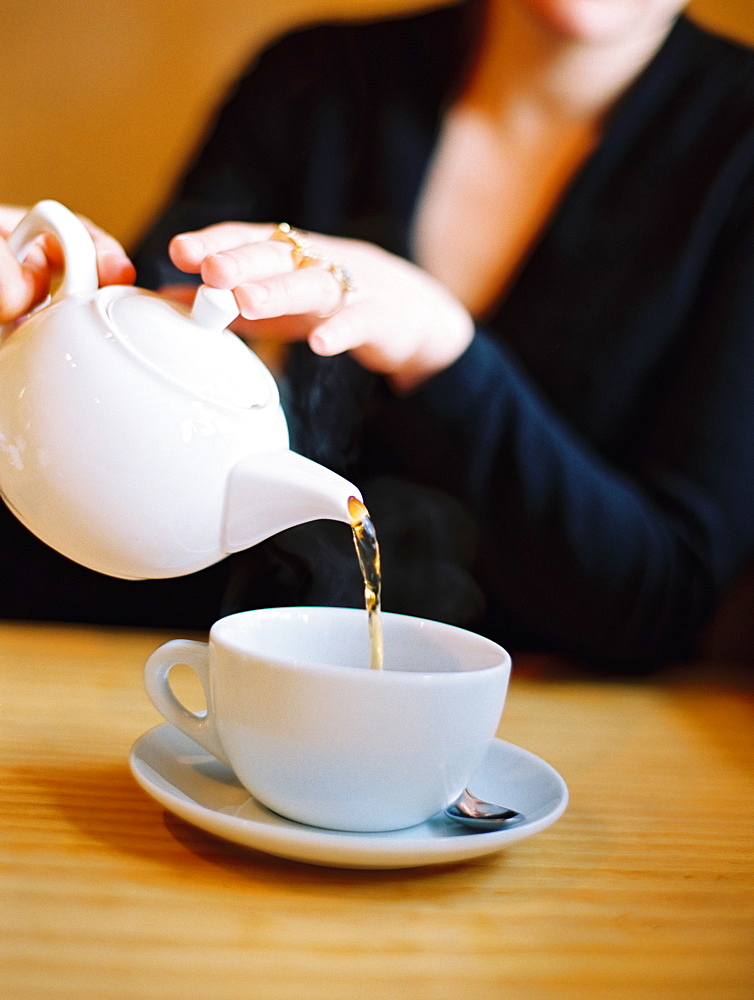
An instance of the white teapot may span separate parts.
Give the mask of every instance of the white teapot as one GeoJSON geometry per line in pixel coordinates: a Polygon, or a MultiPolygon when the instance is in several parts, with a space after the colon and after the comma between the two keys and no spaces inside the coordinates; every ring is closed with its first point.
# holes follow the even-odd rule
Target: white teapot
{"type": "Polygon", "coordinates": [[[19,259],[36,236],[49,231],[61,242],[65,263],[62,281],[47,303],[12,328],[0,328],[0,493],[9,507],[36,536],[71,559],[102,573],[129,579],[173,577],[200,570],[289,526],[322,518],[349,521],[348,500],[360,492],[345,479],[289,450],[288,431],[275,380],[257,356],[225,327],[239,314],[232,293],[201,286],[191,311],[150,292],[129,286],[98,287],[95,250],[88,231],[74,214],[55,201],[37,203],[11,235],[9,243],[19,259]]]}

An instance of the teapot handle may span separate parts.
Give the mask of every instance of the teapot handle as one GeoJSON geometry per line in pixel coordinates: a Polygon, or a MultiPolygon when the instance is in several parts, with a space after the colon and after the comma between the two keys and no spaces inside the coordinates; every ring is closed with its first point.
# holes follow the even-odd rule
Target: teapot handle
{"type": "Polygon", "coordinates": [[[8,243],[18,260],[22,260],[28,248],[37,237],[45,233],[52,233],[60,241],[65,265],[62,281],[52,296],[53,301],[68,296],[92,296],[98,289],[97,261],[95,247],[87,229],[76,215],[56,200],[44,200],[39,202],[28,212],[9,236],[8,243]]]}

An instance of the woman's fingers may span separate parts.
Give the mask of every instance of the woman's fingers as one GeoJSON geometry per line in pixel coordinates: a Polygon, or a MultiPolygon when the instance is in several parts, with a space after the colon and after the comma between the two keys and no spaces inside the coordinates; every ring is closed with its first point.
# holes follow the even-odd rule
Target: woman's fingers
{"type": "MultiPolygon", "coordinates": [[[[41,234],[26,250],[20,262],[2,237],[9,235],[26,213],[25,209],[14,206],[0,205],[0,322],[6,323],[19,319],[42,301],[49,292],[51,276],[65,265],[59,241],[50,233],[41,234]]],[[[99,285],[132,284],[136,276],[135,269],[122,246],[116,239],[84,217],[79,216],[92,238],[96,253],[99,285]]]]}
{"type": "Polygon", "coordinates": [[[266,240],[210,254],[202,262],[200,272],[203,281],[216,287],[225,288],[233,288],[246,283],[262,281],[280,274],[288,273],[296,269],[296,264],[288,248],[277,242],[266,240]]]}
{"type": "Polygon", "coordinates": [[[169,255],[175,265],[188,273],[199,273],[205,259],[211,255],[229,253],[236,249],[258,244],[269,240],[275,228],[273,224],[221,223],[201,230],[183,233],[174,237],[169,244],[169,255]]]}
{"type": "Polygon", "coordinates": [[[264,319],[284,315],[307,315],[322,319],[337,309],[343,297],[340,283],[326,266],[315,265],[277,275],[273,278],[246,283],[235,287],[234,292],[242,315],[248,319],[264,319]]]}
{"type": "Polygon", "coordinates": [[[330,356],[362,348],[367,338],[367,331],[363,314],[354,308],[345,313],[320,321],[312,330],[308,338],[309,344],[314,353],[324,356],[330,356]]]}
{"type": "MultiPolygon", "coordinates": [[[[133,284],[136,276],[135,268],[119,241],[114,237],[94,224],[89,218],[79,215],[80,220],[86,228],[94,244],[97,261],[99,286],[115,284],[133,284]]],[[[42,251],[52,271],[62,269],[64,262],[61,247],[56,237],[51,234],[42,234],[30,249],[26,262],[34,263],[32,252],[38,248],[42,251]]]]}
{"type": "Polygon", "coordinates": [[[23,264],[19,263],[4,239],[0,238],[0,323],[12,322],[25,314],[45,297],[49,283],[49,270],[45,256],[38,248],[33,248],[23,264]]]}
{"type": "Polygon", "coordinates": [[[203,282],[214,287],[233,289],[242,316],[250,320],[261,321],[283,316],[326,316],[337,310],[343,301],[346,286],[340,270],[331,268],[327,257],[329,238],[317,236],[310,248],[306,236],[296,233],[274,237],[281,229],[270,224],[227,223],[175,236],[168,250],[174,263],[187,272],[199,274],[203,282]],[[306,241],[307,252],[302,254],[300,241],[306,241]]]}
{"type": "Polygon", "coordinates": [[[116,284],[133,284],[136,277],[135,268],[119,241],[86,218],[81,217],[91,236],[94,243],[97,259],[98,277],[100,286],[116,284]]]}
{"type": "Polygon", "coordinates": [[[360,364],[387,377],[396,388],[406,392],[454,361],[468,345],[473,335],[473,321],[461,304],[445,288],[412,263],[363,242],[317,234],[304,234],[270,224],[227,223],[175,237],[170,246],[171,259],[183,270],[200,275],[205,284],[233,290],[241,315],[232,328],[247,339],[272,338],[280,340],[307,339],[313,351],[325,356],[350,351],[360,364]],[[345,267],[354,274],[355,286],[346,274],[345,267]]]}

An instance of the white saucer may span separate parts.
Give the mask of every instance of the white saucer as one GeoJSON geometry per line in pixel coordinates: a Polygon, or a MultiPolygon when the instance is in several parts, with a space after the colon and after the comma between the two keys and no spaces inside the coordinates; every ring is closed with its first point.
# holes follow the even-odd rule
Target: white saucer
{"type": "Polygon", "coordinates": [[[229,769],[170,724],[164,723],[141,736],[132,747],[129,764],[136,780],[145,791],[174,814],[208,832],[234,842],[276,856],[326,866],[368,869],[401,868],[455,862],[491,853],[538,832],[557,821],[569,801],[567,787],[560,775],[548,764],[531,753],[512,744],[495,739],[469,787],[476,795],[522,812],[526,819],[509,828],[490,832],[474,832],[440,815],[412,828],[384,833],[348,833],[300,825],[268,810],[251,797],[229,769]]]}

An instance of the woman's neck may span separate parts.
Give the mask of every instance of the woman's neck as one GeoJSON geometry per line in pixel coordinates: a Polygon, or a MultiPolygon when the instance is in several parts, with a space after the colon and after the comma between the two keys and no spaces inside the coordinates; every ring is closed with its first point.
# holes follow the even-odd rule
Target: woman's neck
{"type": "Polygon", "coordinates": [[[617,100],[648,63],[665,40],[672,26],[673,18],[659,22],[637,23],[627,30],[606,38],[573,37],[536,17],[526,5],[515,0],[489,0],[482,45],[463,100],[489,116],[511,125],[511,114],[522,120],[553,119],[587,122],[598,125],[617,100]]]}

